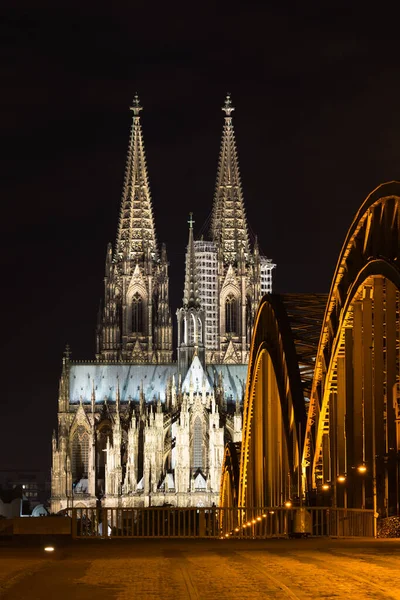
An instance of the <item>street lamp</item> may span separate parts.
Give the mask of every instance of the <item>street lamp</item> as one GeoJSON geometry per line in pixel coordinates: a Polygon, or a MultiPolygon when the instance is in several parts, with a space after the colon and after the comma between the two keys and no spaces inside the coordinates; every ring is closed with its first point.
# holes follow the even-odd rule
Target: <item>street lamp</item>
{"type": "Polygon", "coordinates": [[[347,510],[347,486],[345,485],[347,481],[347,475],[345,474],[339,474],[337,478],[337,483],[341,484],[342,487],[343,485],[343,508],[347,510]]]}

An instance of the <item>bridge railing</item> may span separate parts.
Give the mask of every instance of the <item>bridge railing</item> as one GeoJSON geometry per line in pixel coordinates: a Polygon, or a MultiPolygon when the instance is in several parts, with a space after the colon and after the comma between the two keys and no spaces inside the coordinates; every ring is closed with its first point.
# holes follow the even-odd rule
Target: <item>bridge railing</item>
{"type": "Polygon", "coordinates": [[[277,537],[324,536],[347,537],[372,537],[374,530],[374,514],[373,510],[337,509],[324,507],[290,508],[277,507],[257,508],[244,508],[192,507],[188,508],[166,507],[136,508],[70,508],[65,511],[72,519],[72,536],[78,538],[219,538],[242,539],[264,539],[277,537]]]}
{"type": "Polygon", "coordinates": [[[290,508],[272,507],[270,508],[236,509],[236,513],[223,511],[220,516],[221,528],[224,537],[255,539],[253,538],[290,537],[314,536],[351,537],[374,537],[374,510],[348,509],[321,507],[296,507],[290,508]]]}

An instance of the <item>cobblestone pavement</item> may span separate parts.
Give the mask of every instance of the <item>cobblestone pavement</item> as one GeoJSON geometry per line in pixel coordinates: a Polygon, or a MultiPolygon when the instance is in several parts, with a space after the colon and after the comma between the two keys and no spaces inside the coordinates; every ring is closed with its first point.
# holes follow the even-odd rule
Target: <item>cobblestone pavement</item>
{"type": "Polygon", "coordinates": [[[400,599],[400,540],[343,540],[312,539],[306,540],[233,541],[223,540],[208,541],[147,540],[55,542],[55,552],[50,555],[44,552],[42,544],[0,546],[0,598],[24,600],[46,599],[71,599],[84,600],[94,598],[101,600],[154,599],[190,599],[210,600],[275,599],[309,600],[330,599],[363,600],[400,599]]]}

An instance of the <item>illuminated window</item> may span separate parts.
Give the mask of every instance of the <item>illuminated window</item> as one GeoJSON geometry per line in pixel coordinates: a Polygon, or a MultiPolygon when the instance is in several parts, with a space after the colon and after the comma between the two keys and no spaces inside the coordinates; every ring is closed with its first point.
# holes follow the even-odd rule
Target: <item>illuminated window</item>
{"type": "Polygon", "coordinates": [[[132,333],[142,333],[143,329],[143,304],[141,296],[137,293],[133,296],[132,303],[132,333]]]}
{"type": "Polygon", "coordinates": [[[237,334],[237,323],[238,303],[235,297],[231,293],[227,298],[225,304],[225,329],[226,333],[230,333],[237,334]]]}

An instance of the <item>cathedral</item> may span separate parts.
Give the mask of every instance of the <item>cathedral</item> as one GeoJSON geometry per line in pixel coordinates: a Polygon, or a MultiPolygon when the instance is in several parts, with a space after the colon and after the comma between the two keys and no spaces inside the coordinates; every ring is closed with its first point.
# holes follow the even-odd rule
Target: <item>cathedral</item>
{"type": "Polygon", "coordinates": [[[195,239],[193,217],[189,216],[182,306],[176,311],[177,345],[175,359],[173,344],[173,322],[169,298],[169,266],[165,245],[158,247],[145,155],[140,113],[142,108],[136,95],[132,107],[132,122],[116,243],[107,247],[104,283],[104,296],[96,333],[96,355],[93,361],[71,361],[68,348],[64,354],[58,401],[58,432],[52,435],[52,513],[70,507],[90,507],[99,502],[108,507],[163,506],[210,506],[219,502],[220,475],[225,443],[241,441],[241,414],[253,320],[261,295],[272,291],[273,261],[261,255],[256,238],[251,248],[241,185],[232,114],[234,110],[229,94],[223,107],[224,121],[209,239],[195,239]]]}

